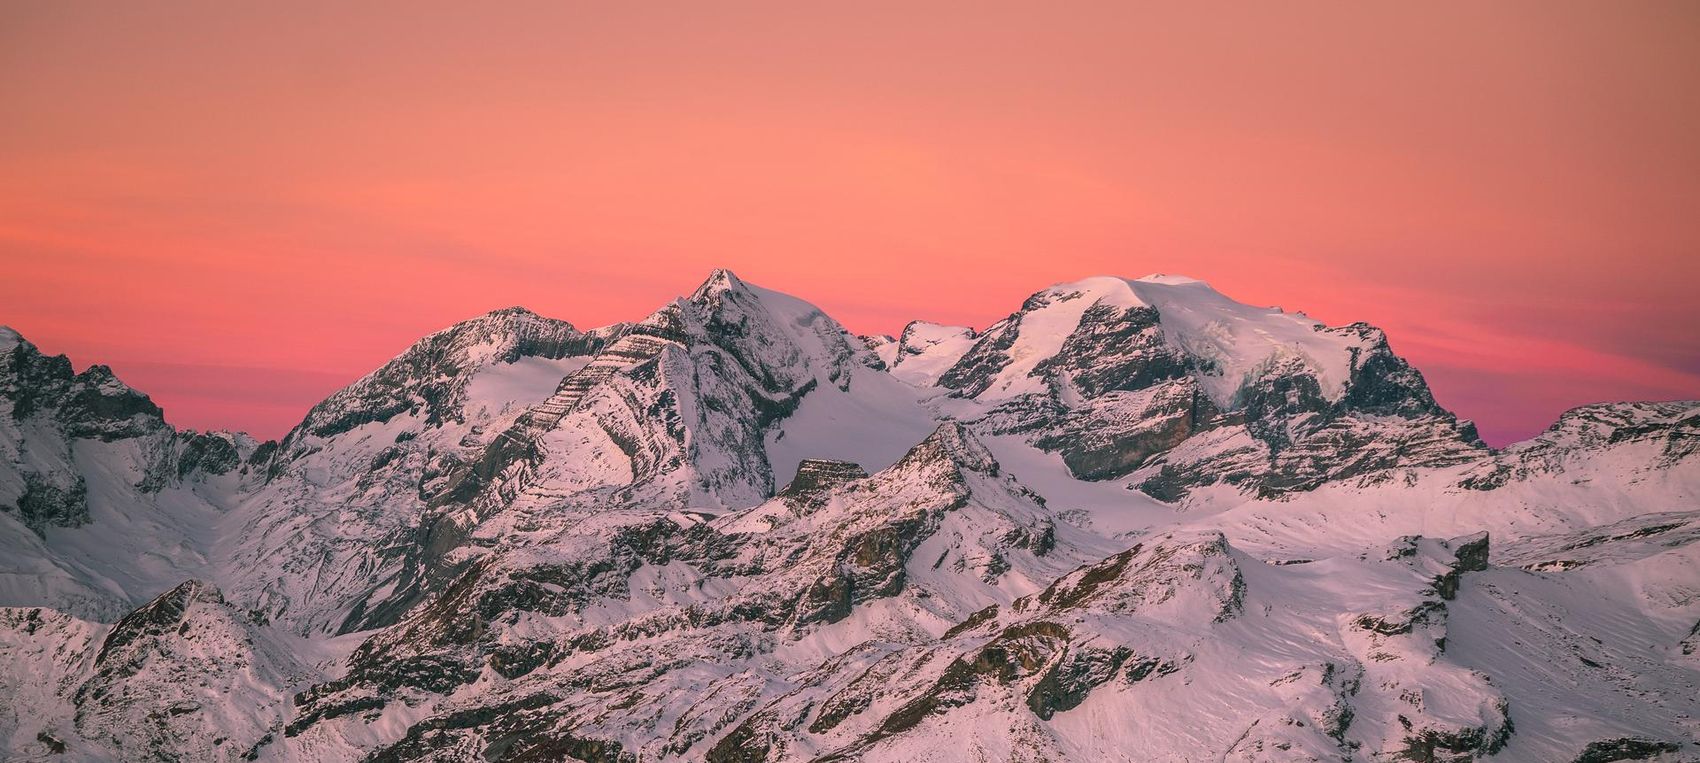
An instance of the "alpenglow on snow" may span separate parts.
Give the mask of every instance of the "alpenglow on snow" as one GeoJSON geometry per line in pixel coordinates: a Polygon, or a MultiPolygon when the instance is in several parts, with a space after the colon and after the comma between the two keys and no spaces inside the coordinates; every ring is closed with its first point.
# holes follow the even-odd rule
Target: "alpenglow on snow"
{"type": "Polygon", "coordinates": [[[0,327],[0,759],[272,761],[1585,761],[1700,760],[1700,401],[1601,404],[1571,410],[1535,439],[1496,450],[1441,404],[1381,330],[1244,305],[1189,277],[1092,278],[1038,290],[1005,319],[980,329],[913,322],[896,337],[855,335],[815,306],[716,270],[698,289],[633,322],[585,330],[516,306],[434,332],[313,408],[281,441],[173,428],[160,407],[99,364],[82,371],[0,327]]]}

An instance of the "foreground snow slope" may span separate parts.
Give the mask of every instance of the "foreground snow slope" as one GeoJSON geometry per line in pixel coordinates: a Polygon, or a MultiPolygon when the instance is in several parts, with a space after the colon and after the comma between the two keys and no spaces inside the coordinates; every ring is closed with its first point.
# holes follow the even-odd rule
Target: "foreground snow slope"
{"type": "Polygon", "coordinates": [[[1495,452],[1442,406],[1380,331],[1235,303],[1198,280],[1091,278],[1044,289],[985,331],[912,322],[898,339],[856,337],[813,305],[716,270],[700,288],[636,322],[587,331],[512,307],[434,333],[313,409],[281,443],[174,430],[150,401],[97,365],[83,372],[0,330],[0,718],[3,757],[84,760],[1607,760],[1700,758],[1700,402],[1602,404],[1570,411],[1538,438],[1495,452]]]}

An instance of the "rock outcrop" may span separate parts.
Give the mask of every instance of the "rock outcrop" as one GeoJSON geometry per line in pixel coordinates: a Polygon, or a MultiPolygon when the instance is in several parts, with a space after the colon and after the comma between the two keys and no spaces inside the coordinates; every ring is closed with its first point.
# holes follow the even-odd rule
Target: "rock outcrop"
{"type": "Polygon", "coordinates": [[[0,666],[0,757],[146,760],[409,761],[1287,760],[1676,759],[1693,747],[1700,708],[1700,469],[1695,434],[1700,403],[1625,403],[1578,408],[1537,439],[1494,452],[1432,398],[1421,376],[1369,325],[1330,328],[1301,315],[1238,304],[1191,278],[1089,279],[1042,290],[985,332],[915,321],[896,337],[855,337],[815,306],[716,270],[698,289],[637,321],[587,331],[513,307],[438,331],[313,408],[281,442],[171,428],[159,407],[97,365],[83,372],[0,330],[0,666]]]}

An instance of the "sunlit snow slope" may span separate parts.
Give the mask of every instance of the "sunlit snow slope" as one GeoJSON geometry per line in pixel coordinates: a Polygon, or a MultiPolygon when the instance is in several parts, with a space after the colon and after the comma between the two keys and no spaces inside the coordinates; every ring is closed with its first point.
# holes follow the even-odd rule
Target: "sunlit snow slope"
{"type": "Polygon", "coordinates": [[[1091,278],[1042,289],[983,331],[914,321],[897,337],[857,337],[815,306],[716,270],[698,289],[630,322],[590,330],[510,307],[435,332],[313,408],[281,442],[174,429],[151,401],[99,365],[82,371],[0,328],[0,758],[11,760],[542,761],[1466,761],[1700,761],[1700,402],[1609,403],[1574,409],[1536,439],[1494,451],[1435,398],[1381,330],[1241,304],[1190,277],[1091,278]]]}

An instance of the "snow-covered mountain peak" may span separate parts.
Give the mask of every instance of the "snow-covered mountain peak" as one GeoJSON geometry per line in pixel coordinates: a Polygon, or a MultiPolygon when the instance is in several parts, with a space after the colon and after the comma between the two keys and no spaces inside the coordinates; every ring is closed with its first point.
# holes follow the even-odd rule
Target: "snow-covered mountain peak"
{"type": "Polygon", "coordinates": [[[894,468],[899,469],[912,469],[928,466],[943,464],[988,474],[997,474],[998,464],[992,453],[961,423],[954,421],[946,421],[901,459],[894,468]]]}
{"type": "Polygon", "coordinates": [[[336,434],[367,423],[384,422],[403,412],[422,412],[430,424],[465,418],[464,404],[471,400],[500,407],[503,403],[535,403],[547,395],[573,365],[556,362],[575,357],[588,357],[601,347],[602,340],[579,331],[566,321],[544,317],[520,307],[508,307],[466,320],[422,338],[389,362],[316,405],[296,431],[323,437],[336,434]],[[513,370],[525,379],[492,381],[485,390],[477,387],[482,371],[497,366],[513,366],[533,357],[537,368],[521,367],[513,370]]]}
{"type": "MultiPolygon", "coordinates": [[[[917,349],[951,339],[962,338],[972,339],[976,334],[971,327],[940,324],[927,321],[916,320],[906,324],[900,335],[899,340],[917,349]]],[[[910,354],[919,354],[913,350],[910,354]]]]}
{"type": "Polygon", "coordinates": [[[677,300],[648,317],[643,324],[663,329],[688,343],[712,344],[734,354],[756,376],[768,381],[790,376],[806,367],[812,372],[832,371],[821,375],[837,380],[838,369],[848,357],[864,349],[861,343],[818,307],[797,297],[743,281],[728,269],[716,269],[690,296],[677,300]]]}
{"type": "Polygon", "coordinates": [[[1043,370],[1039,366],[1062,351],[1071,338],[1098,325],[1138,318],[1158,324],[1165,342],[1186,355],[1201,386],[1218,408],[1236,408],[1243,389],[1273,364],[1293,361],[1315,377],[1325,399],[1338,400],[1351,378],[1354,360],[1369,344],[1356,331],[1330,330],[1320,322],[1273,308],[1256,307],[1235,301],[1195,278],[1158,274],[1135,280],[1103,276],[1058,284],[1031,296],[1017,313],[986,332],[981,341],[1001,345],[1009,361],[976,397],[980,399],[999,399],[1034,391],[1033,377],[1043,370]]]}
{"type": "Polygon", "coordinates": [[[106,365],[94,364],[77,374],[66,355],[47,356],[34,345],[14,332],[18,339],[8,352],[0,353],[0,404],[9,403],[10,417],[20,423],[39,415],[50,415],[60,432],[73,438],[96,438],[107,442],[167,431],[162,410],[145,394],[125,384],[106,365]]]}
{"type": "Polygon", "coordinates": [[[1319,321],[1273,308],[1256,307],[1232,300],[1199,280],[1167,278],[1153,281],[1141,280],[1131,284],[1142,301],[1157,309],[1165,335],[1191,355],[1212,365],[1214,372],[1202,376],[1205,389],[1218,404],[1231,405],[1243,386],[1252,381],[1252,373],[1275,358],[1294,357],[1315,375],[1325,399],[1338,400],[1351,378],[1355,358],[1367,348],[1363,338],[1349,331],[1331,331],[1319,321]]]}
{"type": "Polygon", "coordinates": [[[732,290],[746,289],[745,283],[728,268],[715,268],[704,281],[692,294],[689,299],[696,302],[705,302],[717,295],[732,290]]]}
{"type": "Polygon", "coordinates": [[[542,316],[520,305],[499,309],[462,321],[425,337],[412,347],[459,356],[451,360],[464,365],[488,362],[512,362],[520,356],[557,354],[560,350],[549,345],[551,341],[577,337],[581,333],[568,321],[542,316]]]}
{"type": "Polygon", "coordinates": [[[1019,434],[1043,450],[1058,452],[1075,477],[1093,480],[1116,478],[1147,467],[1139,488],[1166,501],[1180,500],[1192,485],[1211,482],[1187,462],[1200,459],[1213,462],[1207,472],[1238,471],[1235,485],[1277,492],[1308,489],[1324,480],[1412,463],[1443,464],[1473,458],[1485,449],[1471,427],[1437,406],[1421,375],[1392,353],[1383,333],[1363,323],[1333,329],[1304,316],[1236,302],[1196,279],[1157,275],[1137,280],[1101,276],[1059,284],[1031,295],[1015,313],[985,330],[935,381],[949,396],[931,399],[939,410],[971,422],[982,434],[1019,434]],[[1423,443],[1421,448],[1390,449],[1375,459],[1345,457],[1342,443],[1403,440],[1423,443]],[[1315,473],[1295,480],[1295,472],[1315,473]]]}
{"type": "Polygon", "coordinates": [[[893,345],[889,357],[881,357],[894,376],[916,386],[931,386],[937,383],[939,376],[956,364],[974,344],[977,334],[969,327],[943,325],[924,321],[913,321],[907,324],[893,345]]]}
{"type": "Polygon", "coordinates": [[[759,314],[777,323],[805,327],[817,322],[825,321],[842,333],[842,328],[819,308],[804,300],[786,293],[762,287],[741,279],[729,269],[717,268],[689,296],[682,298],[664,310],[683,305],[691,306],[705,316],[723,323],[746,320],[759,314]]]}
{"type": "Polygon", "coordinates": [[[1154,273],[1135,280],[1142,282],[1171,285],[1199,285],[1206,288],[1210,288],[1206,282],[1201,280],[1182,275],[1154,273]]]}
{"type": "Polygon", "coordinates": [[[0,758],[391,761],[638,760],[1479,760],[1670,759],[1695,745],[1700,649],[1700,403],[1628,403],[1578,408],[1535,441],[1494,453],[1432,399],[1421,377],[1367,324],[1336,327],[1231,300],[1201,281],[1175,276],[1087,278],[1046,288],[986,332],[915,321],[897,338],[856,338],[812,303],[718,272],[642,320],[585,332],[518,307],[493,311],[434,333],[322,404],[282,443],[171,429],[148,399],[96,364],[81,374],[20,338],[0,353],[0,758]]]}
{"type": "MultiPolygon", "coordinates": [[[[754,426],[735,437],[727,434],[715,447],[748,436],[761,436],[774,487],[787,483],[803,458],[822,458],[854,462],[871,472],[889,465],[932,428],[931,417],[915,405],[916,391],[877,369],[881,365],[867,345],[815,305],[794,296],[745,281],[721,269],[688,299],[676,301],[644,321],[678,344],[680,356],[694,367],[688,387],[675,388],[690,426],[715,428],[720,415],[748,409],[738,427],[754,426]]],[[[745,473],[760,473],[749,467],[751,453],[731,458],[745,463],[745,473]]]]}

